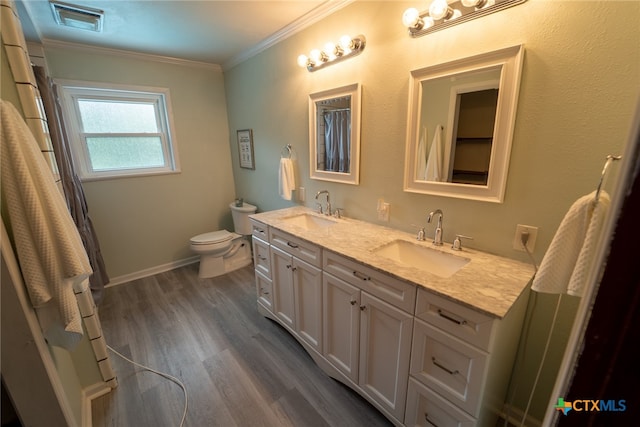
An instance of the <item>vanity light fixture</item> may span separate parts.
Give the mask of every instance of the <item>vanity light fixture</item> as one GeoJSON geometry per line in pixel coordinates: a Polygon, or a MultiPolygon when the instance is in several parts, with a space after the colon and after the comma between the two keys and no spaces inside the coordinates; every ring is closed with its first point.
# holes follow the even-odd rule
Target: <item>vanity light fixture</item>
{"type": "Polygon", "coordinates": [[[429,6],[427,10],[420,12],[415,8],[408,8],[403,14],[402,19],[403,25],[407,27],[411,37],[419,37],[429,33],[443,29],[506,9],[513,6],[523,3],[528,0],[430,0],[429,6]]]}
{"type": "Polygon", "coordinates": [[[341,37],[338,43],[328,42],[322,50],[318,49],[311,50],[308,56],[303,54],[298,56],[297,61],[299,66],[305,68],[310,72],[314,71],[342,60],[356,55],[363,51],[367,42],[362,34],[352,38],[346,35],[341,37]]]}

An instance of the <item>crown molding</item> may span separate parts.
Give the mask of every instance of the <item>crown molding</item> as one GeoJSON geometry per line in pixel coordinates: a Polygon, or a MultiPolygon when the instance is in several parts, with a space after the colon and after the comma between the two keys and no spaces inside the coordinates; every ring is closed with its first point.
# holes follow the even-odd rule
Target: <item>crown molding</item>
{"type": "Polygon", "coordinates": [[[221,72],[222,68],[220,65],[171,57],[136,52],[124,50],[86,45],[49,39],[45,39],[41,42],[44,48],[55,48],[68,49],[91,53],[115,56],[125,58],[158,62],[176,65],[203,68],[221,72]]]}
{"type": "Polygon", "coordinates": [[[341,9],[355,0],[327,0],[320,5],[275,33],[256,45],[238,54],[222,64],[222,69],[226,71],[282,41],[341,9]]]}

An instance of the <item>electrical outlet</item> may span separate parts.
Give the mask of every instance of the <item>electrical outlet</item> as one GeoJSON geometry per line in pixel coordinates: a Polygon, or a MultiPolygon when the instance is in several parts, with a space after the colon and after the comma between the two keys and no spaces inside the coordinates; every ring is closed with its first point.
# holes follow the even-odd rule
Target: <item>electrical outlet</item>
{"type": "Polygon", "coordinates": [[[306,198],[305,189],[305,187],[299,187],[298,192],[298,200],[301,202],[305,202],[306,198]]]}
{"type": "Polygon", "coordinates": [[[525,252],[522,242],[522,234],[527,233],[529,234],[526,246],[529,252],[533,253],[535,246],[536,239],[538,230],[538,227],[517,224],[516,230],[513,242],[513,248],[516,250],[525,252]]]}
{"type": "Polygon", "coordinates": [[[389,220],[389,216],[390,204],[386,202],[384,202],[384,199],[380,198],[377,204],[378,220],[388,222],[389,220]]]}

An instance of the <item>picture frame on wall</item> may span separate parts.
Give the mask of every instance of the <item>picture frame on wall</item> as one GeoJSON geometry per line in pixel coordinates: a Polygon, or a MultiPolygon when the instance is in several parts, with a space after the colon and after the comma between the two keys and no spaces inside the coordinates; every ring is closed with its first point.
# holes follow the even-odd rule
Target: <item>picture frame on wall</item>
{"type": "Polygon", "coordinates": [[[254,150],[253,145],[253,138],[252,129],[246,129],[242,130],[237,130],[237,139],[239,154],[239,159],[240,167],[247,169],[255,170],[254,150]]]}

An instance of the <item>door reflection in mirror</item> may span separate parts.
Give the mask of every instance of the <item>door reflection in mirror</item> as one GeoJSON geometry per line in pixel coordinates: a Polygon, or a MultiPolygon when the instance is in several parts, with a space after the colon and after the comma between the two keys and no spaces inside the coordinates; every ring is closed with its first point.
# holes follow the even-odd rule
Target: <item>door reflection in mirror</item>
{"type": "Polygon", "coordinates": [[[417,180],[477,185],[487,185],[490,166],[498,98],[498,92],[501,68],[497,67],[489,70],[478,70],[468,73],[422,81],[422,106],[420,140],[418,146],[416,176],[417,180]]]}

